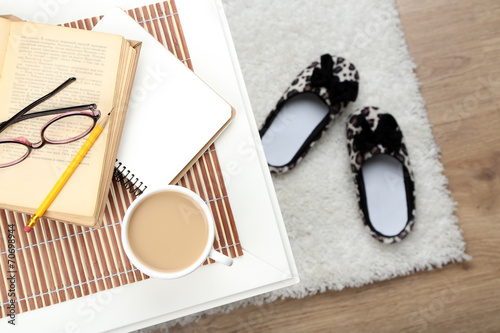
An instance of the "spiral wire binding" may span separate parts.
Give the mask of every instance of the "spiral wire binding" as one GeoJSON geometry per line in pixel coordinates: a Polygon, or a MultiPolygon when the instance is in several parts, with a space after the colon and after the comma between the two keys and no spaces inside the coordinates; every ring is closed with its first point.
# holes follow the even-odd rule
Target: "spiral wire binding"
{"type": "Polygon", "coordinates": [[[113,174],[113,178],[117,181],[124,185],[127,190],[132,193],[136,196],[138,196],[144,192],[147,186],[142,183],[135,175],[130,173],[132,172],[126,168],[127,167],[117,160],[116,159],[115,168],[113,174]]]}

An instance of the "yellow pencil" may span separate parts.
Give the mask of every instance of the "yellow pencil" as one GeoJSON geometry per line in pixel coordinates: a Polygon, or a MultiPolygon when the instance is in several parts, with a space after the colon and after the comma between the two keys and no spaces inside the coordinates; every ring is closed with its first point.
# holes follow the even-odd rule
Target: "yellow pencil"
{"type": "Polygon", "coordinates": [[[33,214],[28,223],[24,228],[24,232],[30,232],[40,219],[56,197],[67,181],[73,173],[88,151],[100,135],[109,118],[110,112],[97,124],[74,158],[59,179],[35,213],[33,214]]]}

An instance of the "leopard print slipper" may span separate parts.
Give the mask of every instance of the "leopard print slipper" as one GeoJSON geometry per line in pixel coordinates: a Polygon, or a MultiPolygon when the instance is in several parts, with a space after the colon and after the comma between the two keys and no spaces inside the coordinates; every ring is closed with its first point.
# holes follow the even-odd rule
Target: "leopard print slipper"
{"type": "Polygon", "coordinates": [[[399,242],[407,236],[413,228],[415,219],[415,193],[414,178],[402,132],[393,116],[382,112],[376,107],[366,107],[353,113],[349,118],[347,125],[347,147],[361,215],[364,224],[374,238],[381,242],[388,244],[399,242]]]}
{"type": "Polygon", "coordinates": [[[326,130],[330,127],[334,120],[348,103],[357,99],[359,75],[354,65],[341,57],[324,54],[319,61],[315,61],[302,71],[286,90],[275,107],[267,117],[260,131],[265,154],[271,173],[283,173],[292,169],[302,160],[309,150],[320,138],[326,130]]]}

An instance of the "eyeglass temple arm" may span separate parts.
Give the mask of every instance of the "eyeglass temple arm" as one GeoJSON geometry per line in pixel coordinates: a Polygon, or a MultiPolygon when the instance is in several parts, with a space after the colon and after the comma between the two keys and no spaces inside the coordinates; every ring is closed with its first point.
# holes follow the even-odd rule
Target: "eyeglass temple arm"
{"type": "Polygon", "coordinates": [[[13,123],[14,123],[21,120],[18,119],[30,110],[52,97],[70,84],[77,80],[76,79],[75,77],[71,77],[51,92],[35,101],[20,111],[7,121],[0,124],[0,133],[6,128],[13,123]]]}
{"type": "MultiPolygon", "coordinates": [[[[21,116],[14,120],[9,123],[9,125],[12,124],[23,121],[24,120],[38,117],[43,116],[47,116],[56,114],[60,114],[73,111],[90,110],[94,110],[98,107],[97,106],[96,104],[86,104],[88,105],[84,105],[64,108],[56,109],[49,110],[36,112],[21,116]]],[[[9,121],[5,121],[7,122],[2,122],[0,123],[0,127],[1,129],[3,125],[9,121]]]]}

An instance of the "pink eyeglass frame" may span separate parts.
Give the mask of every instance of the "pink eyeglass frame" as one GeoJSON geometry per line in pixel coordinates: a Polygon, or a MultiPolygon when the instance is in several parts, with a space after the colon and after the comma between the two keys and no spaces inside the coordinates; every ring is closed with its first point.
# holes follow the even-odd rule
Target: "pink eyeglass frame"
{"type": "Polygon", "coordinates": [[[101,112],[97,109],[95,104],[91,104],[64,108],[37,112],[26,115],[24,114],[57,93],[68,85],[76,80],[76,78],[70,78],[53,91],[34,102],[19,112],[7,121],[0,123],[0,133],[12,124],[28,119],[55,114],[60,114],[44,124],[40,132],[41,140],[36,143],[32,143],[25,137],[10,138],[0,140],[0,144],[7,143],[21,144],[27,148],[27,152],[19,158],[9,163],[0,164],[0,168],[8,167],[19,163],[27,158],[33,149],[40,149],[46,144],[64,144],[72,142],[82,138],[92,131],[101,115],[101,112]],[[63,140],[51,140],[45,137],[44,133],[49,126],[55,122],[63,118],[70,117],[75,115],[86,116],[93,119],[93,125],[83,133],[75,137],[63,140]]]}

